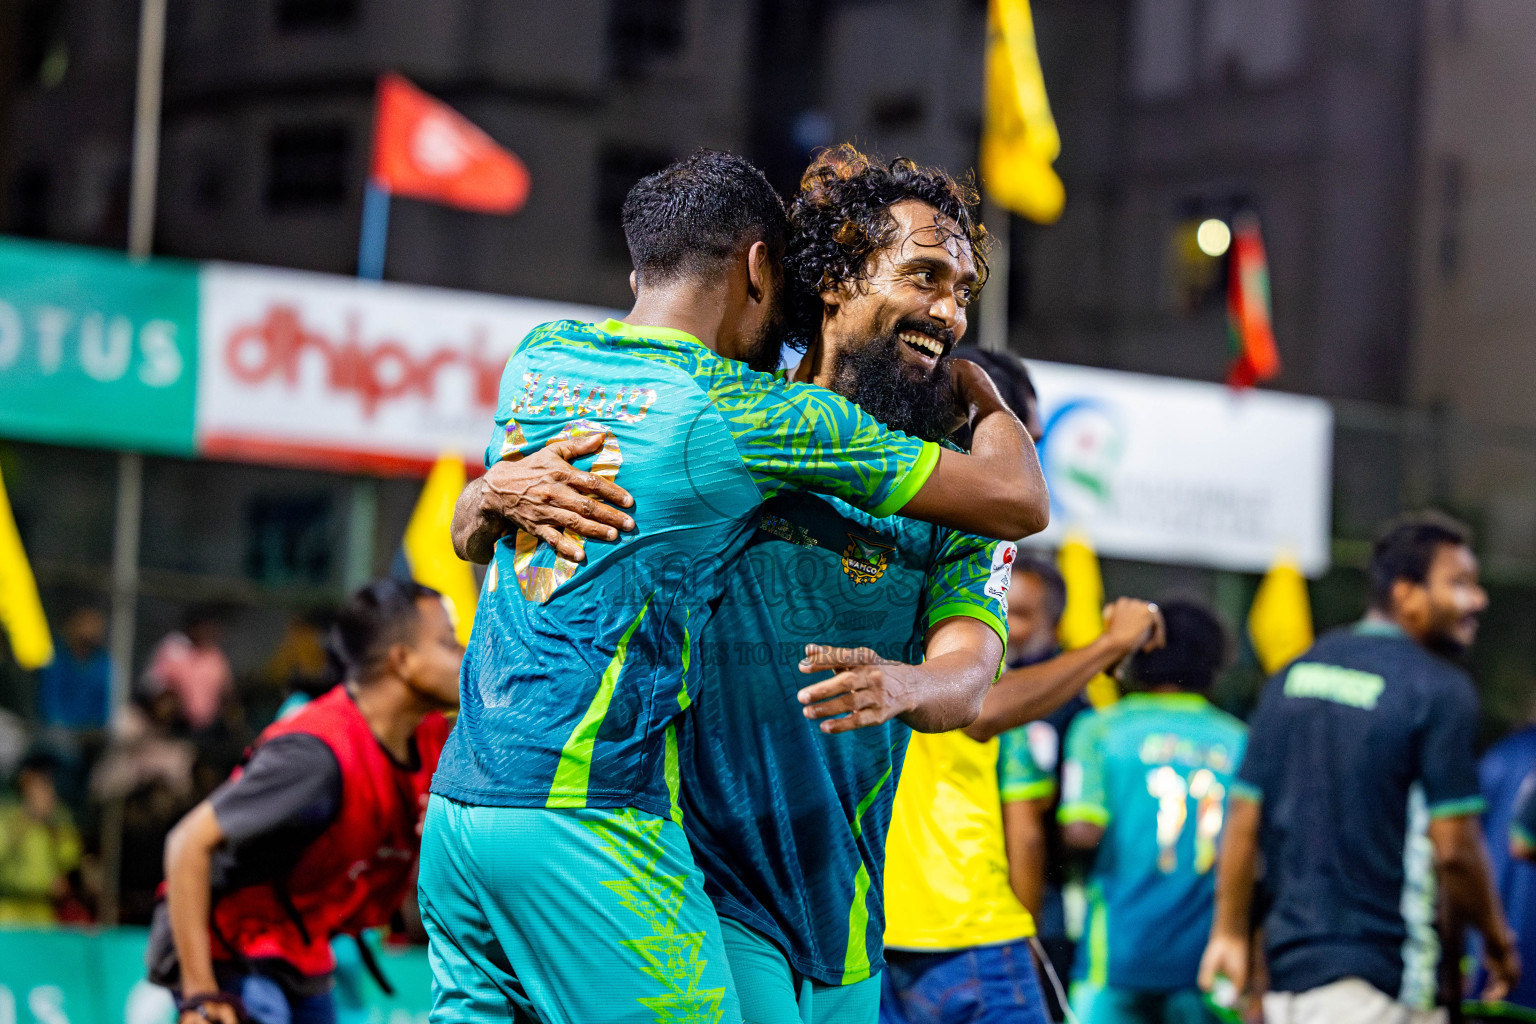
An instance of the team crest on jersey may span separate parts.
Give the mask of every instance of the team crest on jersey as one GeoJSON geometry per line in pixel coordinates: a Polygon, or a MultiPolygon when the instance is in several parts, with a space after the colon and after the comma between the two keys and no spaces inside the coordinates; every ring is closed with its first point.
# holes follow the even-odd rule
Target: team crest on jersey
{"type": "Polygon", "coordinates": [[[842,553],[841,563],[843,572],[857,585],[871,584],[879,580],[885,573],[888,566],[888,557],[893,545],[871,541],[847,532],[849,543],[842,553]]]}

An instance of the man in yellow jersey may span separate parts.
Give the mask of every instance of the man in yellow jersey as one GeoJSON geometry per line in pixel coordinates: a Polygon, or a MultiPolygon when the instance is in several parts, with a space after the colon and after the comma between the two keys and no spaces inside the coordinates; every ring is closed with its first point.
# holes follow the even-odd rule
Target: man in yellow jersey
{"type": "MultiPolygon", "coordinates": [[[[1004,673],[986,699],[976,723],[966,729],[934,734],[914,733],[909,744],[888,837],[885,879],[887,927],[880,1024],[1045,1024],[1049,1020],[1027,943],[1035,924],[1012,887],[1002,805],[1047,795],[1054,783],[1033,767],[1022,732],[1010,736],[1006,756],[998,736],[1046,715],[1081,691],[1090,679],[1138,649],[1160,644],[1162,625],[1155,604],[1123,598],[1107,609],[1105,635],[1092,645],[1004,673]]],[[[1033,438],[1041,433],[1031,385],[1016,359],[1003,367],[988,359],[987,366],[1005,401],[1017,411],[1033,438]]]]}

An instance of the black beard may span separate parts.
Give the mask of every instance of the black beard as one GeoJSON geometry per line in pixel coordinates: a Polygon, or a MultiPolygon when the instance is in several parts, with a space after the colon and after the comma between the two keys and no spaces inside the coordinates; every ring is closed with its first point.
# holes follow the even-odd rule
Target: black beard
{"type": "Polygon", "coordinates": [[[838,353],[831,374],[831,388],[889,427],[928,441],[939,441],[950,434],[954,426],[958,401],[951,374],[952,344],[926,379],[913,377],[898,349],[900,332],[917,328],[901,323],[888,335],[878,338],[859,348],[846,348],[838,353]]]}

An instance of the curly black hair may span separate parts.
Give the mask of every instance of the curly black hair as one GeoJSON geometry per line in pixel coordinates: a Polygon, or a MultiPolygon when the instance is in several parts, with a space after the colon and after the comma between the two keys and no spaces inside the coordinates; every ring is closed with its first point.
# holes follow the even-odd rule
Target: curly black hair
{"type": "Polygon", "coordinates": [[[939,168],[921,167],[906,157],[884,162],[845,143],[818,153],[802,177],[799,191],[790,203],[789,216],[792,233],[785,259],[787,293],[787,344],[803,352],[818,335],[822,318],[821,292],[844,281],[866,281],[872,270],[873,256],[896,241],[897,224],[889,208],[902,200],[914,199],[926,204],[957,224],[969,243],[979,279],[972,292],[978,292],[986,279],[990,237],[971,211],[979,202],[979,194],[970,176],[958,180],[939,168]]]}

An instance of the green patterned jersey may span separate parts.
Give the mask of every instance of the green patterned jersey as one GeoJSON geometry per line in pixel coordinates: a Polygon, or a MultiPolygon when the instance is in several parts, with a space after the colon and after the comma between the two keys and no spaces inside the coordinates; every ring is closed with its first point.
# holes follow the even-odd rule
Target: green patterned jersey
{"type": "Polygon", "coordinates": [[[676,817],[679,779],[676,720],[698,694],[702,679],[695,648],[736,562],[757,528],[764,499],[810,489],[845,499],[877,516],[891,515],[919,490],[939,458],[937,446],[889,430],[842,397],[819,387],[785,382],[721,358],[684,333],[609,321],[597,326],[566,321],[542,325],[525,338],[507,365],[488,462],[522,457],[555,439],[602,431],[608,442],[582,466],[614,479],[634,496],[636,529],[611,543],[586,541],[586,561],[573,564],[521,531],[498,542],[484,584],[461,678],[461,712],[434,780],[433,791],[463,803],[501,806],[624,807],[676,817]]]}
{"type": "Polygon", "coordinates": [[[887,659],[921,662],[924,636],[932,624],[961,615],[981,620],[1005,639],[1006,591],[1015,550],[1012,543],[991,541],[900,517],[880,520],[834,499],[796,493],[768,501],[745,553],[731,568],[731,582],[703,641],[705,687],[683,726],[683,821],[710,894],[722,915],[741,921],[782,947],[796,970],[827,984],[851,984],[867,978],[883,965],[885,843],[909,730],[900,720],[830,736],[804,717],[796,693],[827,675],[805,675],[797,669],[807,643],[871,648],[887,659]]]}

